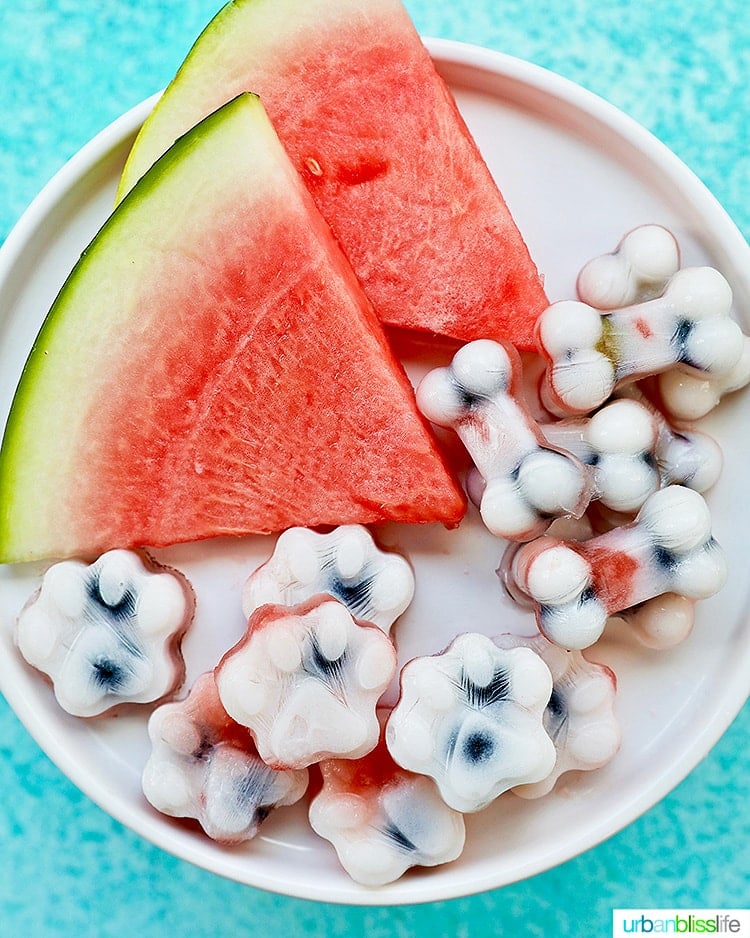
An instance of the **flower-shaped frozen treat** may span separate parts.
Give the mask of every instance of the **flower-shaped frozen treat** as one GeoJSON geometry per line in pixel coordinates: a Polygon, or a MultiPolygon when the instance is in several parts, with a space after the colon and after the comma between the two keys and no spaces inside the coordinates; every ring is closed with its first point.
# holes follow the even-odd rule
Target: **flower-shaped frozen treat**
{"type": "Polygon", "coordinates": [[[439,865],[456,859],[463,850],[465,835],[463,816],[445,804],[434,782],[425,776],[409,773],[395,764],[382,739],[374,751],[358,760],[327,760],[320,764],[323,781],[322,788],[310,804],[309,815],[311,825],[316,832],[333,844],[342,866],[355,881],[370,886],[379,886],[396,880],[410,867],[439,865]]]}
{"type": "Polygon", "coordinates": [[[502,648],[529,647],[539,655],[550,669],[553,683],[551,695],[544,714],[544,727],[556,748],[556,760],[552,772],[544,779],[538,782],[514,787],[514,793],[526,798],[541,797],[552,790],[560,776],[573,770],[586,771],[597,769],[608,763],[619,749],[621,738],[620,728],[614,712],[616,681],[614,673],[606,666],[589,662],[579,651],[567,651],[551,643],[541,635],[530,637],[503,635],[495,640],[502,648]]]}
{"type": "Polygon", "coordinates": [[[218,690],[223,706],[236,721],[252,730],[262,760],[277,768],[301,768],[326,758],[359,758],[375,747],[380,732],[375,705],[394,676],[397,665],[395,649],[387,636],[377,626],[356,621],[342,604],[323,594],[297,606],[263,606],[250,617],[245,637],[224,656],[216,671],[218,690]]]}
{"type": "Polygon", "coordinates": [[[534,603],[539,628],[548,639],[566,648],[581,649],[593,644],[600,636],[609,617],[665,593],[675,593],[693,601],[711,596],[723,586],[727,572],[725,554],[712,536],[710,512],[702,496],[695,491],[676,485],[661,489],[648,498],[634,522],[611,530],[582,543],[546,536],[509,551],[504,562],[504,575],[511,595],[525,594],[534,603]]]}
{"type": "Polygon", "coordinates": [[[294,804],[304,795],[308,782],[308,770],[274,770],[261,760],[250,732],[230,718],[220,703],[213,672],[208,672],[197,680],[185,700],[161,705],[151,716],[148,727],[152,750],[143,772],[142,784],[145,797],[157,810],[169,816],[196,819],[208,836],[223,843],[238,843],[255,837],[260,825],[275,807],[294,804]]]}
{"type": "Polygon", "coordinates": [[[279,536],[271,558],[250,575],[243,589],[242,600],[243,611],[247,618],[260,606],[266,604],[296,605],[317,594],[326,593],[338,600],[358,619],[374,623],[387,633],[398,616],[408,607],[414,592],[414,577],[410,565],[400,554],[381,550],[375,543],[368,529],[359,525],[345,525],[324,534],[300,527],[289,529],[279,536]]]}
{"type": "Polygon", "coordinates": [[[673,275],[662,295],[654,299],[605,312],[581,302],[563,301],[551,305],[540,315],[537,326],[537,339],[540,352],[548,362],[541,390],[545,406],[553,413],[576,415],[587,413],[604,403],[618,384],[663,372],[676,366],[703,376],[719,377],[733,371],[742,357],[744,338],[739,326],[730,317],[732,291],[724,277],[712,267],[683,268],[673,275]]]}
{"type": "Polygon", "coordinates": [[[64,709],[75,716],[93,717],[121,703],[151,703],[176,690],[184,678],[184,664],[179,644],[194,614],[194,592],[182,575],[135,551],[111,550],[91,564],[69,559],[51,566],[44,575],[40,589],[31,597],[18,618],[16,640],[24,659],[51,679],[57,700],[64,709]]]}
{"type": "Polygon", "coordinates": [[[386,742],[395,762],[409,771],[433,777],[447,805],[461,812],[479,811],[512,786],[540,781],[553,770],[556,750],[541,721],[552,690],[551,672],[539,656],[529,648],[502,649],[484,635],[469,633],[459,635],[442,654],[412,659],[401,671],[401,695],[386,724],[386,742]]]}
{"type": "Polygon", "coordinates": [[[471,498],[478,502],[483,521],[492,534],[514,540],[528,540],[542,533],[556,516],[579,517],[585,510],[592,494],[592,472],[570,453],[557,449],[547,441],[523,401],[520,385],[520,360],[513,347],[489,340],[477,340],[460,348],[449,367],[437,368],[427,374],[417,388],[417,402],[422,413],[435,424],[453,429],[462,441],[481,478],[481,485],[472,483],[471,498]]]}

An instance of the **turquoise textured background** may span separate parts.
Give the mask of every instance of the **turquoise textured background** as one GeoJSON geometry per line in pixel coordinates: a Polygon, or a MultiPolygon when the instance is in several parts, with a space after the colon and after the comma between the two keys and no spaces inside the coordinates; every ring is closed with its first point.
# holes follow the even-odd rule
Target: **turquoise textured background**
{"type": "MultiPolygon", "coordinates": [[[[750,907],[750,707],[744,710],[706,760],[665,800],[611,840],[554,870],[501,890],[450,902],[395,908],[348,908],[287,899],[225,881],[166,855],[112,820],[71,785],[39,750],[4,702],[0,703],[0,936],[219,935],[249,935],[270,930],[285,935],[452,936],[581,936],[610,934],[611,910],[617,907],[750,907]]],[[[748,238],[750,231],[750,15],[746,0],[617,0],[603,3],[589,0],[454,0],[450,3],[405,0],[421,33],[480,44],[544,65],[598,93],[647,126],[703,179],[748,238]]],[[[165,84],[219,3],[203,0],[0,0],[0,242],[45,181],[87,140],[118,115],[165,84]]]]}

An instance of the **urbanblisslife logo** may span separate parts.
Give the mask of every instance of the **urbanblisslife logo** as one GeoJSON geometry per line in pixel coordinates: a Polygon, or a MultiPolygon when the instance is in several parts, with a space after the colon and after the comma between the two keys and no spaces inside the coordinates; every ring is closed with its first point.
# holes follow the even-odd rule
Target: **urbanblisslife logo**
{"type": "Polygon", "coordinates": [[[720,935],[729,938],[750,938],[750,910],[728,909],[623,909],[613,911],[613,938],[623,938],[634,935],[720,935]]]}

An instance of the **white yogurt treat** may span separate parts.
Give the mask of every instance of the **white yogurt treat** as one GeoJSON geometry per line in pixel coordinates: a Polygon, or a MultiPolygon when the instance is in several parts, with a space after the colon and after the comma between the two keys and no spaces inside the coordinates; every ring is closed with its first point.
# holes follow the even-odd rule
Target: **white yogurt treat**
{"type": "Polygon", "coordinates": [[[650,224],[637,227],[625,235],[614,252],[602,255],[591,260],[580,271],[577,282],[577,293],[581,301],[597,309],[611,310],[656,298],[662,294],[672,276],[678,271],[680,264],[680,252],[676,239],[669,230],[659,225],[650,224]]]}
{"type": "Polygon", "coordinates": [[[194,594],[186,579],[177,571],[161,566],[140,552],[125,550],[110,550],[91,564],[69,559],[49,567],[39,589],[24,607],[17,622],[16,642],[26,661],[50,678],[59,705],[73,716],[95,717],[122,703],[152,703],[177,690],[185,676],[180,642],[194,615],[194,594]]]}
{"type": "Polygon", "coordinates": [[[660,373],[677,366],[702,376],[717,377],[728,374],[737,366],[743,354],[744,338],[739,326],[730,318],[732,291],[724,277],[712,267],[683,268],[674,274],[660,297],[603,313],[582,302],[566,301],[552,304],[539,318],[537,335],[540,352],[548,362],[542,386],[543,403],[551,412],[560,415],[581,415],[599,407],[620,383],[660,373]]]}
{"type": "Polygon", "coordinates": [[[459,635],[441,654],[413,659],[402,668],[400,697],[386,724],[386,744],[396,763],[408,771],[433,777],[447,805],[464,813],[479,811],[508,789],[518,785],[541,781],[554,769],[555,747],[543,726],[543,715],[553,689],[549,667],[529,648],[502,649],[484,635],[469,633],[459,635]]]}
{"type": "Polygon", "coordinates": [[[276,768],[302,768],[327,758],[360,758],[376,746],[380,731],[375,706],[398,669],[395,650],[389,638],[375,625],[357,622],[342,604],[323,594],[295,607],[264,605],[251,616],[245,636],[224,657],[215,671],[220,702],[234,720],[252,731],[262,760],[276,768]]]}
{"type": "Polygon", "coordinates": [[[563,774],[573,771],[590,771],[603,767],[614,757],[620,747],[621,732],[614,708],[616,693],[616,679],[614,673],[606,666],[589,662],[580,651],[567,651],[550,642],[543,636],[523,637],[503,634],[494,640],[502,648],[528,647],[537,653],[550,669],[553,683],[551,695],[546,707],[543,721],[545,729],[555,745],[556,757],[554,768],[546,778],[538,782],[514,787],[513,792],[525,798],[538,798],[550,792],[563,774]]]}
{"type": "Polygon", "coordinates": [[[230,844],[244,842],[255,836],[262,822],[276,807],[293,804],[304,795],[308,784],[308,770],[274,770],[261,761],[250,731],[233,721],[220,704],[213,671],[199,677],[183,701],[164,704],[156,709],[149,720],[148,729],[152,748],[142,776],[143,791],[148,801],[159,811],[170,816],[195,819],[211,839],[230,844]]]}
{"type": "Polygon", "coordinates": [[[484,524],[496,536],[519,541],[528,540],[544,532],[555,517],[567,516],[578,517],[585,511],[591,496],[593,480],[591,471],[572,455],[549,444],[523,402],[520,387],[520,359],[513,347],[489,340],[477,340],[460,348],[449,367],[435,369],[426,375],[417,388],[417,404],[427,419],[440,426],[454,429],[467,450],[480,477],[470,484],[469,495],[478,503],[484,524]]]}
{"type": "Polygon", "coordinates": [[[613,512],[632,514],[638,511],[648,496],[661,487],[671,484],[680,484],[700,492],[707,491],[719,478],[723,462],[722,450],[709,435],[693,430],[676,431],[658,410],[631,386],[624,389],[627,394],[604,405],[589,417],[568,418],[541,424],[542,431],[550,442],[571,452],[586,464],[591,465],[594,473],[594,498],[613,512]]]}
{"type": "Polygon", "coordinates": [[[534,601],[539,630],[550,640],[568,649],[582,649],[592,644],[600,637],[608,617],[665,593],[674,593],[693,601],[711,596],[723,586],[727,573],[725,554],[712,536],[709,510],[700,493],[674,484],[651,495],[633,522],[581,543],[545,536],[514,550],[507,559],[504,575],[513,585],[509,591],[524,594],[534,601]]]}
{"type": "Polygon", "coordinates": [[[446,805],[432,779],[409,772],[395,764],[382,739],[374,751],[358,760],[327,760],[321,763],[322,787],[310,804],[309,817],[313,831],[333,844],[342,867],[355,881],[368,886],[379,886],[395,881],[408,869],[415,866],[436,866],[455,860],[462,852],[465,840],[465,827],[462,814],[446,805]]]}
{"type": "Polygon", "coordinates": [[[699,375],[672,368],[658,376],[658,388],[661,405],[671,417],[677,420],[686,421],[698,420],[708,414],[719,404],[723,397],[747,386],[750,381],[750,338],[745,335],[742,354],[736,365],[727,373],[717,376],[699,375]]]}
{"type": "Polygon", "coordinates": [[[318,594],[325,593],[338,600],[358,619],[374,623],[387,634],[395,621],[410,604],[414,591],[414,575],[407,560],[395,552],[380,550],[366,526],[346,524],[324,534],[300,527],[288,529],[279,536],[271,558],[251,574],[243,587],[242,604],[244,615],[249,618],[256,609],[265,604],[296,605],[318,594]]]}
{"type": "Polygon", "coordinates": [[[612,510],[620,512],[636,512],[642,505],[646,498],[660,487],[660,479],[656,457],[656,450],[659,437],[658,423],[646,406],[632,400],[622,399],[609,403],[589,417],[571,418],[541,424],[541,430],[550,443],[568,450],[586,464],[592,466],[594,481],[593,497],[612,510]]]}

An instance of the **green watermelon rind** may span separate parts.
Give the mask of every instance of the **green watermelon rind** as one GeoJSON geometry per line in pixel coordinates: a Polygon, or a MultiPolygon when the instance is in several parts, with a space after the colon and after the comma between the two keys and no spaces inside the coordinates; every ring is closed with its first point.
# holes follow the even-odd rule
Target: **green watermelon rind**
{"type": "Polygon", "coordinates": [[[26,479],[36,477],[36,473],[29,471],[35,461],[46,462],[50,457],[38,424],[25,419],[30,410],[49,399],[40,395],[39,387],[48,379],[42,376],[48,351],[60,343],[60,325],[65,326],[71,293],[77,281],[83,279],[88,269],[119,235],[131,215],[145,199],[162,186],[162,180],[172,174],[173,167],[182,165],[186,153],[212,132],[216,125],[232,120],[237,111],[252,108],[264,113],[259,98],[252,94],[243,94],[207,117],[181,138],[159,158],[153,169],[140,179],[84,250],[59,291],[42,325],[24,366],[10,409],[0,450],[0,559],[16,555],[13,517],[24,503],[34,504],[40,494],[37,488],[27,492],[26,479]]]}

